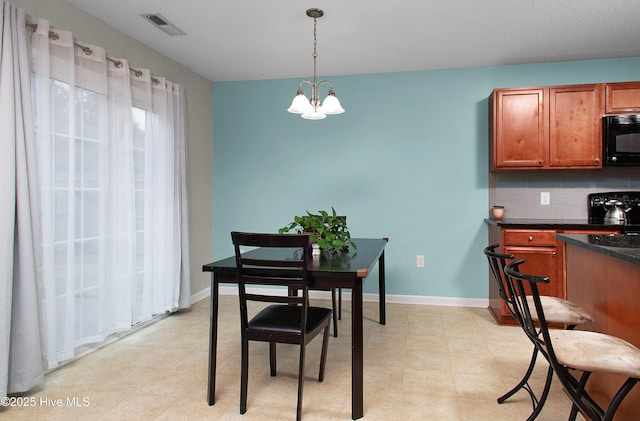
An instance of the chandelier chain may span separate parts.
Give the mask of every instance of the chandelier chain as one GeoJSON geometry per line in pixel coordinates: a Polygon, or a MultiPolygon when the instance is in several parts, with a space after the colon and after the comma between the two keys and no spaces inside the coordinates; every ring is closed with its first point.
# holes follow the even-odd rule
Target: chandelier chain
{"type": "Polygon", "coordinates": [[[317,55],[318,57],[317,50],[317,19],[318,18],[314,17],[314,30],[313,35],[314,39],[313,50],[313,60],[314,64],[313,73],[313,82],[312,97],[312,101],[317,99],[316,94],[317,72],[317,55]]]}

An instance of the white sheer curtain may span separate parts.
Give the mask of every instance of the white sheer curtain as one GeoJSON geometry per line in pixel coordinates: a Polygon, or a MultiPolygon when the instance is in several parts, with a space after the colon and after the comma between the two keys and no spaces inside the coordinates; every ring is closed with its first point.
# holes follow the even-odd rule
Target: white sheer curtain
{"type": "Polygon", "coordinates": [[[41,272],[40,226],[39,221],[38,181],[30,90],[29,48],[25,25],[25,15],[23,10],[3,1],[2,8],[0,58],[0,396],[5,397],[9,393],[22,392],[42,383],[44,370],[43,364],[38,304],[38,283],[41,272]]]}
{"type": "Polygon", "coordinates": [[[131,74],[132,101],[134,108],[134,148],[136,179],[136,210],[137,278],[134,302],[134,322],[146,321],[159,312],[187,307],[190,300],[187,196],[186,183],[186,134],[184,124],[184,93],[181,86],[161,78],[152,77],[148,69],[136,69],[131,74]]]}
{"type": "Polygon", "coordinates": [[[50,28],[46,20],[40,19],[32,39],[38,145],[43,206],[44,294],[43,308],[46,314],[46,350],[48,369],[73,358],[79,345],[103,341],[110,334],[127,329],[158,314],[189,306],[188,248],[182,245],[188,242],[185,175],[186,174],[183,93],[181,86],[159,78],[154,80],[147,69],[131,71],[126,60],[109,58],[101,47],[76,43],[70,32],[50,28]]]}

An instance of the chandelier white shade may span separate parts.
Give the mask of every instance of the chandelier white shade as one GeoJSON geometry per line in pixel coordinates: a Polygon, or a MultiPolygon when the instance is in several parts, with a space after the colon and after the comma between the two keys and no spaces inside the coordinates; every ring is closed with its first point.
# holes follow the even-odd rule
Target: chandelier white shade
{"type": "Polygon", "coordinates": [[[306,11],[307,16],[314,18],[314,40],[313,59],[314,63],[313,76],[313,82],[306,80],[302,80],[299,85],[297,93],[287,111],[291,113],[300,114],[302,118],[313,120],[325,119],[327,115],[333,115],[345,112],[335,94],[332,83],[327,80],[323,80],[317,83],[316,67],[317,53],[316,47],[317,43],[317,18],[322,17],[324,13],[321,9],[311,8],[306,11]],[[328,85],[329,89],[327,96],[321,104],[319,97],[320,87],[325,84],[328,85]],[[306,96],[303,89],[304,84],[311,86],[311,100],[306,96]]]}

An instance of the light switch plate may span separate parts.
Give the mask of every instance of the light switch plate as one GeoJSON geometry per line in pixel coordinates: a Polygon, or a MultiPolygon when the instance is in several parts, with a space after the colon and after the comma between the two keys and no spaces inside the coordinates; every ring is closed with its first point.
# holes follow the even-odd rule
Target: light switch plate
{"type": "Polygon", "coordinates": [[[540,197],[540,204],[543,205],[550,205],[550,192],[541,192],[540,197]]]}

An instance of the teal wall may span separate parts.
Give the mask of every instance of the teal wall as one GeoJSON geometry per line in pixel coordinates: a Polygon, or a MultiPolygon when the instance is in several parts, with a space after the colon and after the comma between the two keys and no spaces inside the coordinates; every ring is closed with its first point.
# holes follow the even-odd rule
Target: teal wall
{"type": "MultiPolygon", "coordinates": [[[[487,242],[487,229],[483,222],[488,206],[488,96],[494,88],[572,84],[611,81],[640,80],[640,58],[625,59],[345,76],[330,78],[346,112],[320,121],[308,121],[286,111],[298,85],[299,79],[213,83],[213,112],[214,141],[213,168],[213,259],[219,259],[233,254],[229,231],[275,232],[299,213],[335,207],[339,214],[346,215],[353,237],[390,237],[386,252],[387,293],[392,294],[465,298],[486,298],[488,294],[487,266],[482,250],[487,242]],[[425,268],[415,268],[417,254],[425,255],[425,268]]],[[[375,275],[365,283],[365,293],[378,291],[375,275]]]]}

